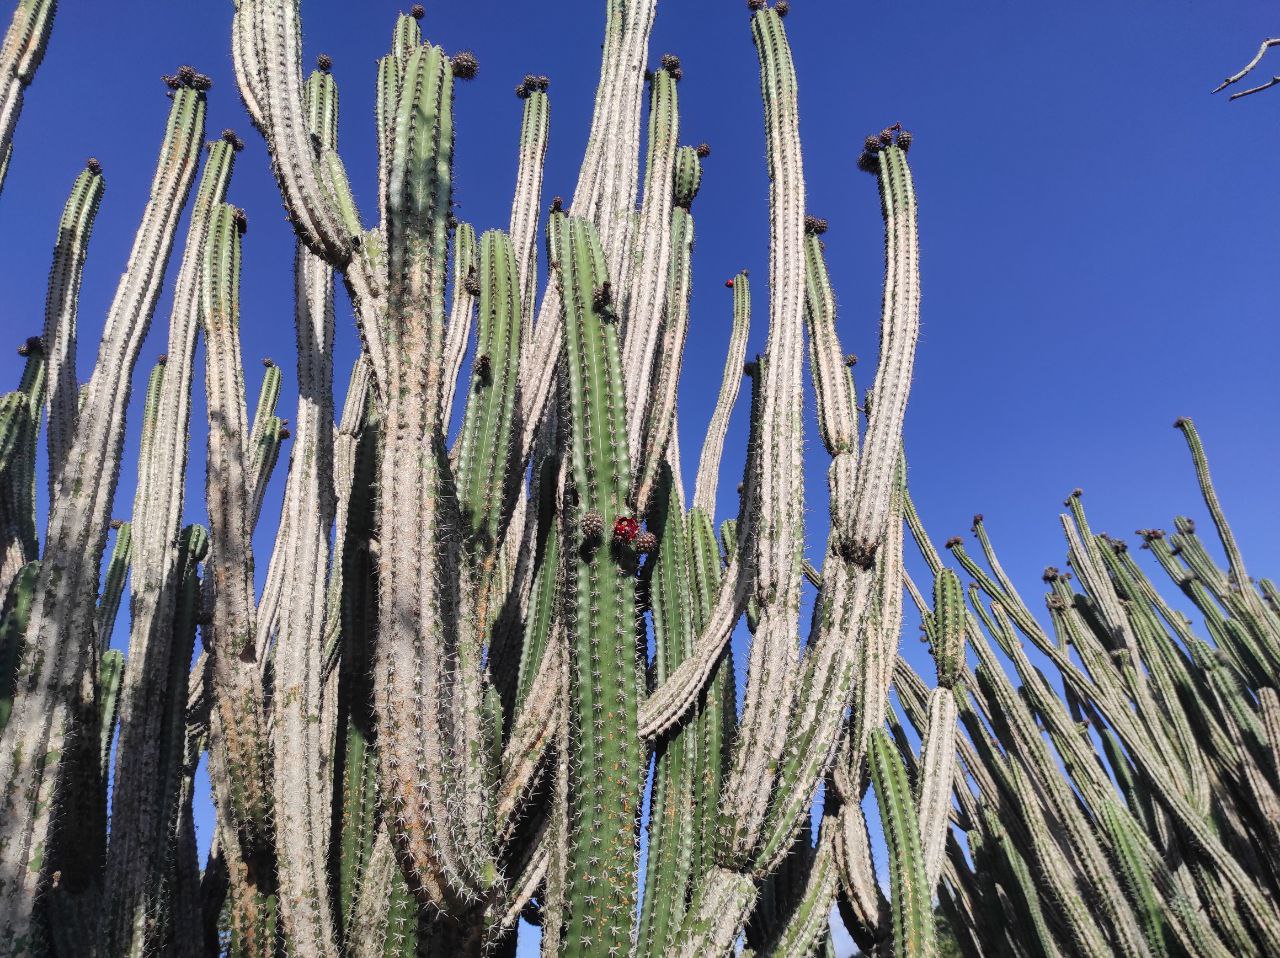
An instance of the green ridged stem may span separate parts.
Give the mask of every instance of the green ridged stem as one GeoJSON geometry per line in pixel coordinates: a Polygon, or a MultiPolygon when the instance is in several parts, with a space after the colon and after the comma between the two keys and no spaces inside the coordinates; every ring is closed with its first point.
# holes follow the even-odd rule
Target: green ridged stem
{"type": "Polygon", "coordinates": [[[889,851],[892,913],[893,955],[905,958],[927,958],[937,953],[930,905],[931,895],[926,880],[916,811],[902,758],[883,729],[874,729],[869,737],[867,755],[889,851]]]}
{"type": "Polygon", "coordinates": [[[74,183],[60,219],[47,288],[43,333],[44,350],[48,358],[48,387],[43,400],[48,413],[47,434],[49,489],[51,499],[71,444],[79,411],[79,389],[76,372],[78,299],[89,240],[105,188],[105,179],[96,164],[80,172],[74,183]]]}
{"type": "Polygon", "coordinates": [[[6,588],[23,566],[37,557],[38,545],[35,518],[35,487],[36,447],[41,401],[48,368],[44,346],[37,341],[28,343],[26,360],[18,390],[0,397],[0,585],[6,588]]]}
{"type": "Polygon", "coordinates": [[[100,739],[99,758],[100,756],[99,774],[105,779],[108,773],[111,749],[115,734],[115,727],[118,714],[120,690],[123,682],[125,667],[124,653],[116,649],[108,649],[103,654],[100,662],[97,682],[98,724],[100,739]]]}
{"type": "Polygon", "coordinates": [[[108,562],[96,615],[96,633],[100,649],[105,651],[109,644],[122,597],[125,583],[129,571],[133,550],[132,524],[128,522],[117,525],[114,546],[108,562]]]}
{"type": "Polygon", "coordinates": [[[464,550],[478,563],[491,556],[497,546],[504,516],[510,511],[514,495],[513,457],[522,311],[517,266],[510,238],[500,231],[485,232],[479,242],[479,320],[471,389],[458,443],[457,492],[464,530],[464,550]]]}
{"type": "MultiPolygon", "coordinates": [[[[648,855],[644,901],[640,916],[639,941],[642,955],[663,956],[683,920],[692,871],[695,831],[699,823],[694,817],[695,775],[701,723],[696,720],[657,743],[650,807],[648,855]]],[[[661,682],[690,652],[693,640],[695,591],[691,567],[691,547],[683,509],[669,466],[665,466],[659,478],[650,519],[657,536],[657,552],[649,572],[649,597],[655,638],[654,681],[661,682]]]]}
{"type": "Polygon", "coordinates": [[[609,947],[629,948],[635,905],[635,833],[645,769],[637,725],[639,686],[635,647],[635,592],[629,543],[612,541],[614,520],[628,517],[626,498],[631,482],[617,326],[609,308],[596,309],[596,293],[608,279],[603,251],[593,226],[579,219],[553,214],[550,226],[558,254],[563,326],[562,422],[571,450],[571,479],[577,502],[564,521],[566,576],[566,626],[570,658],[571,739],[568,886],[566,893],[562,954],[588,956],[607,953],[609,947]],[[593,541],[583,531],[583,518],[590,512],[602,518],[603,530],[593,541]]]}

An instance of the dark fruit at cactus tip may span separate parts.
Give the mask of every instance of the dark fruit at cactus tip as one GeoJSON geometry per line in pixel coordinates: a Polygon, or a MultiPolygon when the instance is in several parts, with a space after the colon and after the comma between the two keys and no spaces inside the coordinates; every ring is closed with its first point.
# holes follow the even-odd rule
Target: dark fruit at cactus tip
{"type": "Polygon", "coordinates": [[[317,68],[323,72],[327,72],[331,69],[333,61],[329,55],[323,53],[318,55],[316,63],[317,63],[317,68]]]}
{"type": "Polygon", "coordinates": [[[829,229],[829,224],[826,219],[819,217],[809,215],[805,217],[804,225],[806,234],[822,236],[829,229]]]}
{"type": "Polygon", "coordinates": [[[681,61],[678,55],[668,53],[663,55],[661,62],[663,69],[671,73],[681,69],[681,61]]]}
{"type": "Polygon", "coordinates": [[[477,75],[479,67],[478,61],[473,52],[464,50],[457,53],[451,58],[452,70],[455,79],[468,80],[472,79],[477,75]]]}
{"type": "Polygon", "coordinates": [[[790,5],[789,0],[778,0],[775,4],[775,10],[779,17],[786,17],[790,10],[790,5]]]}
{"type": "Polygon", "coordinates": [[[699,158],[706,158],[710,156],[712,151],[710,145],[704,142],[697,145],[695,152],[699,158]]]}
{"type": "Polygon", "coordinates": [[[86,162],[86,169],[91,173],[96,175],[102,173],[102,166],[98,159],[94,157],[89,157],[86,162]]]}
{"type": "Polygon", "coordinates": [[[636,535],[633,542],[633,547],[638,554],[652,554],[657,548],[657,538],[652,532],[644,531],[636,535]]]}
{"type": "Polygon", "coordinates": [[[765,0],[747,0],[747,8],[753,12],[764,9],[765,5],[765,0]]]}
{"type": "Polygon", "coordinates": [[[425,8],[423,4],[415,4],[411,7],[410,14],[414,19],[422,19],[425,15],[425,8]]]}

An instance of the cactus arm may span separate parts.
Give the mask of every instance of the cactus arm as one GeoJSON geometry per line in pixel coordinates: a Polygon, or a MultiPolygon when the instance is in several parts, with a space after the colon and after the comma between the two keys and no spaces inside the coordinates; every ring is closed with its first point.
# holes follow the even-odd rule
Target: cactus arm
{"type": "MultiPolygon", "coordinates": [[[[287,533],[280,577],[283,602],[279,605],[271,713],[274,733],[273,790],[281,920],[293,950],[298,956],[337,956],[335,923],[326,889],[328,880],[331,793],[325,757],[331,747],[321,721],[329,545],[335,511],[332,376],[334,324],[333,274],[328,264],[298,242],[295,254],[295,321],[299,402],[294,427],[294,448],[281,524],[287,533]]],[[[337,135],[338,91],[330,73],[317,70],[306,83],[311,131],[323,145],[333,148],[337,135]]]]}
{"type": "Polygon", "coordinates": [[[571,784],[568,873],[574,880],[566,891],[563,946],[569,955],[590,955],[613,944],[629,948],[635,903],[634,838],[644,774],[641,745],[636,729],[639,686],[635,648],[635,601],[630,538],[611,535],[615,523],[627,516],[626,497],[631,481],[617,327],[608,304],[599,304],[597,292],[607,281],[604,254],[594,228],[584,220],[553,214],[550,228],[555,236],[564,333],[561,362],[566,371],[561,426],[570,444],[571,480],[578,504],[561,525],[565,537],[567,630],[570,683],[571,784]],[[591,530],[584,517],[594,512],[602,528],[591,530]]]}
{"type": "Polygon", "coordinates": [[[810,217],[806,221],[805,253],[806,265],[805,319],[808,334],[810,367],[813,377],[820,435],[829,454],[834,458],[849,453],[846,468],[856,470],[858,431],[856,399],[852,377],[837,334],[835,300],[826,263],[822,236],[826,227],[825,221],[810,217]]]}
{"type": "Polygon", "coordinates": [[[1245,593],[1256,596],[1251,587],[1251,581],[1247,573],[1242,555],[1218,498],[1210,473],[1207,457],[1196,427],[1190,419],[1180,418],[1174,424],[1182,432],[1190,451],[1201,492],[1227,556],[1232,582],[1245,593]]]}
{"type": "Polygon", "coordinates": [[[549,133],[549,102],[546,78],[538,77],[531,86],[527,77],[522,87],[524,101],[516,182],[508,231],[511,236],[519,272],[522,309],[521,324],[525,332],[522,342],[522,358],[529,353],[529,335],[532,331],[536,304],[538,249],[537,231],[549,133]]]}
{"type": "Polygon", "coordinates": [[[98,699],[100,744],[99,749],[99,774],[105,779],[108,772],[108,766],[118,712],[120,688],[125,670],[125,662],[124,653],[115,649],[108,649],[103,655],[99,665],[98,685],[97,694],[98,699]]]}
{"type": "Polygon", "coordinates": [[[754,505],[757,510],[752,543],[753,591],[761,613],[749,656],[747,684],[733,763],[722,801],[735,812],[726,847],[738,861],[750,855],[759,837],[787,732],[798,677],[797,648],[804,504],[802,465],[802,387],[804,267],[804,178],[799,139],[796,76],[782,21],[771,8],[754,13],[750,26],[759,58],[770,173],[770,323],[761,367],[759,446],[755,446],[754,505]]]}
{"type": "Polygon", "coordinates": [[[0,159],[0,188],[2,188],[12,150],[12,142],[22,106],[26,87],[30,85],[43,58],[51,32],[58,0],[19,0],[0,49],[0,159]]]}
{"type": "MultiPolygon", "coordinates": [[[[631,4],[618,0],[606,0],[606,20],[600,77],[596,92],[588,141],[571,205],[572,214],[589,219],[596,225],[607,259],[608,275],[622,278],[635,209],[645,63],[658,0],[639,0],[631,4]]],[[[555,377],[563,332],[560,322],[561,305],[555,283],[550,284],[543,299],[530,348],[521,365],[522,400],[521,417],[524,428],[521,445],[521,464],[527,461],[538,426],[542,422],[555,377]]],[[[621,288],[615,294],[626,295],[621,288]]]]}
{"type": "Polygon", "coordinates": [[[930,904],[931,896],[926,877],[915,808],[901,758],[884,731],[878,727],[869,736],[867,754],[889,851],[892,915],[893,955],[926,957],[937,953],[930,904]]]}
{"type": "MultiPolygon", "coordinates": [[[[114,893],[111,911],[103,930],[113,949],[125,955],[145,946],[140,915],[156,906],[151,896],[160,894],[162,855],[174,796],[161,793],[158,771],[162,739],[159,727],[170,691],[170,661],[174,653],[176,603],[183,576],[179,538],[184,501],[192,382],[201,306],[202,275],[209,225],[216,205],[223,200],[234,163],[234,140],[228,138],[211,145],[196,195],[170,314],[168,347],[154,401],[154,410],[147,425],[134,504],[135,553],[131,589],[129,664],[121,694],[121,732],[112,798],[112,815],[119,831],[108,849],[107,880],[114,893]]],[[[182,662],[183,677],[190,661],[182,662]]]]}
{"type": "MultiPolygon", "coordinates": [[[[487,231],[479,242],[479,321],[475,363],[456,455],[456,488],[462,537],[462,558],[459,589],[458,644],[454,669],[461,675],[455,693],[457,747],[464,755],[459,775],[468,808],[465,818],[469,844],[482,845],[491,829],[489,783],[498,771],[487,760],[484,742],[482,698],[497,687],[481,684],[485,643],[492,649],[495,624],[501,612],[503,537],[520,479],[512,470],[522,317],[518,268],[510,238],[499,230],[487,231]]],[[[490,670],[496,666],[490,654],[490,670]]]]}
{"type": "Polygon", "coordinates": [[[236,855],[249,866],[249,874],[232,869],[232,899],[242,903],[270,893],[269,877],[274,857],[269,774],[269,750],[261,669],[255,653],[256,616],[251,538],[250,479],[243,453],[247,424],[238,331],[239,303],[240,236],[234,209],[222,203],[215,209],[209,232],[203,284],[203,314],[206,343],[206,393],[210,421],[206,490],[212,543],[207,576],[212,582],[211,665],[218,734],[214,736],[226,785],[224,792],[230,805],[223,807],[227,837],[234,841],[236,855]]]}
{"type": "Polygon", "coordinates": [[[278,186],[302,242],[336,268],[341,270],[352,300],[361,337],[380,388],[386,385],[388,356],[383,327],[388,304],[377,263],[360,234],[359,223],[340,159],[333,148],[318,151],[312,147],[306,113],[301,65],[299,0],[237,0],[232,43],[237,83],[255,126],[266,140],[278,186]]]}
{"type": "Polygon", "coordinates": [[[643,448],[642,435],[647,419],[652,371],[663,333],[665,314],[672,300],[668,295],[668,284],[679,275],[670,267],[681,225],[674,220],[673,191],[679,132],[679,116],[677,86],[679,65],[669,69],[665,63],[676,62],[664,57],[664,68],[650,73],[648,145],[643,197],[638,227],[632,239],[633,249],[620,279],[619,313],[622,318],[622,363],[627,382],[629,448],[639,460],[643,448]]]}
{"type": "Polygon", "coordinates": [[[678,452],[676,413],[677,393],[689,321],[689,299],[691,291],[691,259],[694,237],[693,219],[689,210],[701,178],[700,160],[694,148],[684,147],[678,151],[676,208],[671,211],[668,268],[667,295],[662,314],[662,325],[656,354],[647,360],[643,371],[650,380],[643,401],[649,406],[637,425],[636,440],[641,444],[637,461],[638,475],[635,503],[639,512],[647,512],[653,488],[665,457],[676,463],[678,459],[670,454],[678,452]]]}
{"type": "Polygon", "coordinates": [[[29,864],[41,861],[54,803],[49,799],[71,721],[67,692],[78,688],[87,665],[99,570],[119,468],[130,378],[158,296],[176,228],[195,170],[205,110],[204,93],[188,86],[175,92],[156,178],[128,264],[105,322],[102,342],[62,478],[61,493],[51,512],[42,567],[22,668],[25,692],[18,706],[19,719],[6,725],[0,769],[4,790],[0,800],[4,813],[0,833],[0,932],[11,942],[26,939],[34,898],[43,880],[40,869],[29,864]],[[22,795],[21,809],[13,806],[22,795]]]}
{"type": "Polygon", "coordinates": [[[488,847],[469,844],[450,764],[462,757],[452,751],[456,705],[481,678],[477,672],[451,676],[447,663],[457,643],[457,520],[442,423],[445,259],[452,162],[452,71],[449,61],[438,47],[419,47],[408,60],[399,108],[389,191],[387,233],[392,300],[387,329],[391,357],[385,388],[385,442],[380,468],[379,626],[375,702],[381,720],[379,748],[385,801],[400,862],[418,899],[455,914],[467,898],[494,881],[488,847]]]}
{"type": "Polygon", "coordinates": [[[454,233],[453,252],[452,299],[445,337],[444,354],[445,371],[442,385],[443,393],[441,406],[446,428],[453,408],[455,392],[472,325],[477,298],[471,291],[471,285],[478,278],[479,270],[475,231],[468,223],[458,223],[454,233]]]}
{"type": "Polygon", "coordinates": [[[111,556],[108,561],[101,594],[96,611],[94,632],[97,638],[100,651],[105,652],[110,643],[112,632],[121,601],[126,578],[129,573],[133,552],[132,523],[120,523],[116,528],[116,537],[111,556]]]}
{"type": "Polygon", "coordinates": [[[715,515],[718,480],[729,418],[736,403],[743,374],[743,365],[750,326],[750,284],[746,270],[740,272],[731,280],[733,292],[733,318],[721,385],[701,453],[692,505],[709,517],[715,515]]]}
{"type": "Polygon", "coordinates": [[[76,376],[76,355],[78,298],[89,239],[105,187],[105,182],[96,161],[77,176],[63,211],[54,252],[46,297],[43,339],[47,364],[45,400],[48,417],[47,434],[50,494],[52,498],[74,436],[78,410],[78,386],[76,376]]]}
{"type": "MultiPolygon", "coordinates": [[[[793,744],[782,767],[781,783],[758,864],[769,868],[786,846],[785,838],[810,802],[814,786],[833,761],[844,702],[853,704],[854,738],[848,757],[852,777],[857,780],[867,733],[882,725],[902,618],[902,521],[904,475],[901,436],[919,326],[919,268],[914,191],[904,152],[909,141],[904,133],[896,143],[882,144],[874,156],[861,161],[877,170],[886,227],[885,306],[881,331],[881,360],[871,392],[871,412],[861,454],[855,465],[852,445],[856,440],[851,411],[834,402],[823,407],[829,441],[838,451],[829,469],[831,530],[800,693],[792,714],[788,740],[793,744]],[[849,634],[859,635],[857,643],[846,640],[849,634]]],[[[827,368],[818,374],[828,378],[845,372],[827,368]]]]}
{"type": "Polygon", "coordinates": [[[0,398],[0,587],[7,588],[22,566],[37,557],[39,544],[37,538],[35,509],[36,459],[40,404],[45,388],[47,364],[43,342],[38,338],[31,338],[20,349],[27,359],[18,389],[0,398]]]}
{"type": "Polygon", "coordinates": [[[0,614],[0,734],[4,730],[11,716],[18,679],[18,667],[22,654],[41,562],[35,560],[22,567],[8,587],[0,614]]]}
{"type": "MultiPolygon", "coordinates": [[[[650,807],[648,857],[644,901],[640,916],[639,939],[642,954],[662,956],[679,927],[684,914],[686,894],[693,876],[693,848],[695,837],[695,772],[700,724],[697,718],[657,743],[650,807]]],[[[657,552],[648,586],[655,638],[654,678],[659,681],[686,656],[691,645],[695,604],[689,535],[682,500],[668,465],[661,472],[650,519],[658,533],[657,552]]]]}

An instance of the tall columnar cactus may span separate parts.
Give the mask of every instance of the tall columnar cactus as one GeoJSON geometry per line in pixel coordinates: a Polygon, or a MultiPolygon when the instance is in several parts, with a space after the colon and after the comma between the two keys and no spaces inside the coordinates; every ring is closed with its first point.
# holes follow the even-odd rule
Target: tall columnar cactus
{"type": "MultiPolygon", "coordinates": [[[[522,917],[540,925],[544,955],[669,956],[832,954],[831,906],[865,952],[929,957],[942,949],[933,896],[965,954],[1237,955],[1280,952],[1280,693],[1280,597],[1271,583],[1250,581],[1193,424],[1179,419],[1228,568],[1222,570],[1189,518],[1141,534],[1154,559],[1205,619],[1207,638],[1165,598],[1122,541],[1091,530],[1079,491],[1063,516],[1071,573],[1046,570],[1048,627],[1035,618],[999,562],[982,516],[974,521],[982,563],[952,539],[950,553],[973,582],[967,593],[927,536],[910,496],[901,437],[920,321],[919,247],[909,133],[894,125],[868,138],[856,164],[875,178],[884,218],[885,276],[877,365],[860,408],[827,260],[828,222],[807,212],[786,1],[747,3],[760,69],[770,181],[769,310],[763,352],[747,362],[753,288],[746,269],[733,276],[723,379],[687,497],[677,411],[695,265],[693,209],[711,147],[680,146],[682,61],[668,53],[646,71],[656,0],[606,0],[602,67],[588,142],[573,197],[549,204],[545,284],[537,250],[549,125],[548,77],[524,76],[513,208],[500,230],[453,218],[455,86],[477,75],[477,58],[424,40],[421,5],[398,17],[377,75],[378,222],[363,222],[337,148],[338,92],[330,56],[303,80],[300,0],[237,0],[231,46],[243,104],[266,142],[295,237],[296,414],[277,410],[286,372],[267,359],[252,421],[240,340],[240,277],[247,215],[226,201],[239,140],[230,130],[209,146],[175,289],[166,348],[147,380],[132,516],[112,521],[129,389],[199,154],[208,80],[186,66],[167,79],[174,101],[154,190],[83,397],[74,383],[78,285],[104,181],[95,160],[77,178],[59,227],[42,336],[28,340],[22,384],[0,402],[0,931],[14,954],[310,956],[514,955],[522,917]],[[829,526],[817,564],[805,558],[803,456],[806,357],[828,466],[829,526]],[[207,408],[206,528],[183,521],[199,337],[207,408]],[[744,377],[750,382],[749,438],[735,516],[717,517],[725,441],[744,377]],[[362,344],[342,403],[333,395],[335,278],[350,292],[362,344]],[[917,607],[937,674],[932,688],[899,653],[906,593],[917,607]],[[272,550],[258,582],[253,544],[275,466],[288,466],[272,550]],[[195,770],[205,755],[217,811],[208,863],[196,861],[195,770]],[[49,522],[41,543],[36,528],[36,448],[47,418],[49,522]],[[930,603],[904,571],[904,529],[910,529],[933,579],[930,603]],[[889,856],[882,882],[863,808],[873,788],[889,856]],[[741,709],[730,639],[742,619],[751,635],[741,709]],[[110,643],[127,579],[131,597],[128,654],[110,643]],[[814,589],[813,617],[800,635],[804,589],[814,589]]],[[[23,43],[3,48],[29,81],[54,4],[23,2],[23,43]]]]}

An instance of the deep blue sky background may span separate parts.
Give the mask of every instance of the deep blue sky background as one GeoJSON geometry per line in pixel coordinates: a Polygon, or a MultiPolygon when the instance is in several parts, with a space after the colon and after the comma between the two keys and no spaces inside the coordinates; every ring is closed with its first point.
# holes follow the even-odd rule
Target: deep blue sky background
{"type": "MultiPolygon", "coordinates": [[[[1204,518],[1183,444],[1169,423],[1178,415],[1194,416],[1207,444],[1220,492],[1254,573],[1280,572],[1280,513],[1273,507],[1277,467],[1278,253],[1280,210],[1272,165],[1280,150],[1280,92],[1230,104],[1208,92],[1280,27],[1272,5],[1260,2],[872,3],[795,0],[787,23],[797,60],[810,208],[833,223],[827,241],[846,349],[860,353],[859,389],[868,385],[880,301],[881,229],[874,181],[853,167],[862,137],[898,120],[913,131],[923,253],[923,332],[906,433],[914,494],[937,539],[967,530],[972,512],[984,512],[1007,568],[1027,596],[1039,595],[1039,570],[1065,558],[1055,513],[1066,490],[1082,485],[1095,528],[1119,534],[1169,523],[1178,511],[1204,518]]],[[[287,371],[281,415],[292,416],[292,243],[260,139],[246,121],[232,79],[228,40],[231,2],[62,0],[48,55],[27,100],[0,209],[7,254],[0,258],[1,322],[11,346],[39,330],[49,256],[64,195],[87,155],[102,160],[108,183],[80,298],[81,378],[87,378],[101,325],[146,196],[168,103],[158,76],[188,62],[213,76],[208,130],[236,127],[248,141],[231,187],[231,200],[247,209],[242,332],[250,390],[257,390],[260,356],[272,355],[287,371]]],[[[677,51],[684,59],[683,140],[713,145],[698,203],[693,316],[681,400],[686,475],[691,476],[720,373],[730,305],[722,280],[746,266],[757,276],[752,351],[763,348],[767,310],[767,187],[756,63],[742,0],[661,0],[651,55],[677,51]]],[[[457,97],[457,214],[481,229],[507,225],[520,110],[511,89],[527,71],[552,76],[552,133],[545,195],[572,193],[595,89],[603,5],[599,1],[427,3],[426,34],[448,50],[475,49],[482,71],[457,97]]],[[[304,0],[307,61],[330,52],[343,95],[342,150],[366,221],[376,214],[373,121],[373,70],[401,4],[384,0],[304,0]]],[[[811,555],[819,555],[825,531],[825,455],[810,443],[811,555]]],[[[203,386],[198,382],[188,516],[203,516],[203,386]]],[[[731,508],[746,428],[740,410],[730,437],[721,515],[731,508]]],[[[139,414],[134,403],[116,516],[130,513],[139,414]]],[[[139,386],[165,343],[167,292],[134,379],[139,386]]],[[[339,333],[339,402],[356,341],[344,302],[339,333]]],[[[264,513],[257,561],[265,568],[283,469],[264,513]]],[[[16,382],[20,361],[7,346],[0,353],[0,383],[16,382]]]]}

